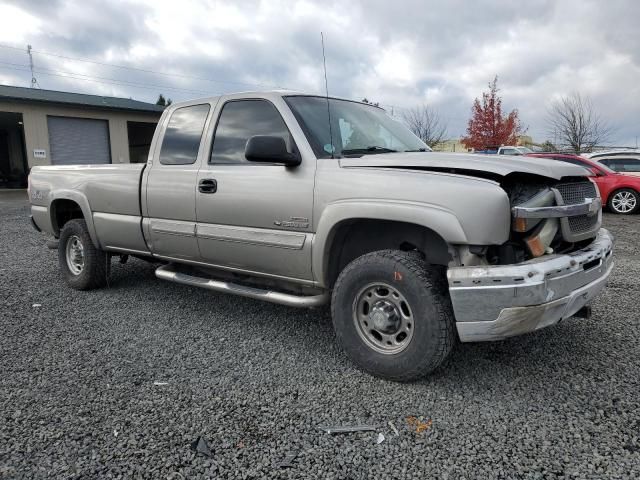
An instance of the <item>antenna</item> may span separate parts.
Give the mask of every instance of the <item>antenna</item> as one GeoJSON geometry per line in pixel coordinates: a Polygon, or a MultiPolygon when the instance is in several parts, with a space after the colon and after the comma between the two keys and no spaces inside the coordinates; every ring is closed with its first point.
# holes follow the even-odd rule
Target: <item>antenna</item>
{"type": "Polygon", "coordinates": [[[32,46],[31,45],[27,45],[27,52],[29,57],[29,61],[31,74],[31,88],[40,88],[40,87],[34,75],[34,66],[33,59],[31,51],[32,50],[32,46]]]}
{"type": "Polygon", "coordinates": [[[322,31],[321,34],[321,39],[323,59],[324,74],[325,84],[325,88],[327,108],[329,128],[331,153],[331,158],[334,159],[334,151],[335,149],[333,145],[332,126],[330,112],[330,108],[329,97],[327,76],[326,61],[324,42],[324,36],[322,31]]]}

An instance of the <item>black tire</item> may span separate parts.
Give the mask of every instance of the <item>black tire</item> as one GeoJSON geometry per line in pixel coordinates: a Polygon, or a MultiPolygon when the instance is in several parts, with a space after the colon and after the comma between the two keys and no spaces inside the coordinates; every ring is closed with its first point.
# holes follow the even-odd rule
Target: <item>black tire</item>
{"type": "Polygon", "coordinates": [[[636,191],[632,189],[627,188],[623,188],[615,191],[610,194],[608,201],[608,207],[611,212],[617,214],[625,215],[629,215],[637,212],[640,208],[640,194],[636,191]],[[619,195],[625,195],[635,201],[635,206],[627,211],[623,211],[624,209],[620,203],[617,207],[614,203],[614,199],[619,195]]]}
{"type": "MultiPolygon", "coordinates": [[[[361,256],[346,266],[337,279],[332,294],[332,315],[337,341],[351,360],[359,367],[370,374],[390,380],[405,382],[422,378],[437,368],[450,353],[456,341],[455,323],[443,268],[426,264],[419,252],[406,252],[394,250],[383,250],[361,256]],[[369,334],[363,332],[369,327],[363,327],[355,313],[359,308],[358,298],[362,298],[361,292],[376,282],[390,286],[394,295],[404,297],[410,311],[413,324],[407,326],[414,328],[403,350],[396,353],[381,353],[374,348],[385,348],[385,345],[374,347],[370,346],[376,339],[366,339],[367,335],[375,334],[374,328],[369,334]]],[[[378,301],[374,294],[373,300],[378,301]]]]}
{"type": "Polygon", "coordinates": [[[63,276],[68,285],[77,290],[88,290],[103,287],[107,284],[110,258],[107,253],[95,247],[90,237],[85,221],[80,219],[74,219],[67,222],[63,227],[61,231],[58,246],[59,265],[63,276]],[[73,242],[77,246],[80,242],[82,249],[82,267],[79,269],[70,265],[67,259],[67,250],[73,242]]]}

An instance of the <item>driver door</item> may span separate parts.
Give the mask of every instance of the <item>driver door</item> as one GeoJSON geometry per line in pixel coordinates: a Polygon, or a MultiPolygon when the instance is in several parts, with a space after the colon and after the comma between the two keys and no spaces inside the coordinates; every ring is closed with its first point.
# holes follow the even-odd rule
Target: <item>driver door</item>
{"type": "Polygon", "coordinates": [[[294,168],[276,164],[252,163],[245,158],[245,146],[249,138],[255,135],[283,136],[290,152],[297,147],[281,114],[272,102],[263,98],[239,98],[228,100],[221,105],[218,121],[214,132],[210,157],[198,173],[198,188],[196,196],[197,237],[202,260],[206,263],[233,270],[287,278],[312,280],[311,264],[312,216],[315,163],[303,158],[302,163],[294,168]]]}

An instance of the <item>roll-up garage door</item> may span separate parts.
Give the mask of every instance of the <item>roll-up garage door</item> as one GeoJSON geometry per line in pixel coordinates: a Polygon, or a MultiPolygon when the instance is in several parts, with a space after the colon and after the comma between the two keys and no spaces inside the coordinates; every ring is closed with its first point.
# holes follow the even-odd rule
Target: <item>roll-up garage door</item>
{"type": "Polygon", "coordinates": [[[111,163],[108,122],[104,120],[51,116],[47,116],[50,147],[51,164],[56,165],[83,164],[100,164],[111,163]]]}

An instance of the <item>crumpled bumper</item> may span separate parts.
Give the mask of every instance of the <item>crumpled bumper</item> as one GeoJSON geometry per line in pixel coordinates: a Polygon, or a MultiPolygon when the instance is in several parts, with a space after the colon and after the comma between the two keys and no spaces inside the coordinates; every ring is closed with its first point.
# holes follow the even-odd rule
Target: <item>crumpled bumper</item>
{"type": "Polygon", "coordinates": [[[462,342],[486,341],[497,340],[529,332],[552,325],[575,314],[604,288],[614,264],[612,252],[614,238],[606,229],[600,229],[595,240],[583,249],[565,255],[549,255],[515,265],[463,267],[453,267],[448,270],[448,281],[459,337],[462,342]]]}

